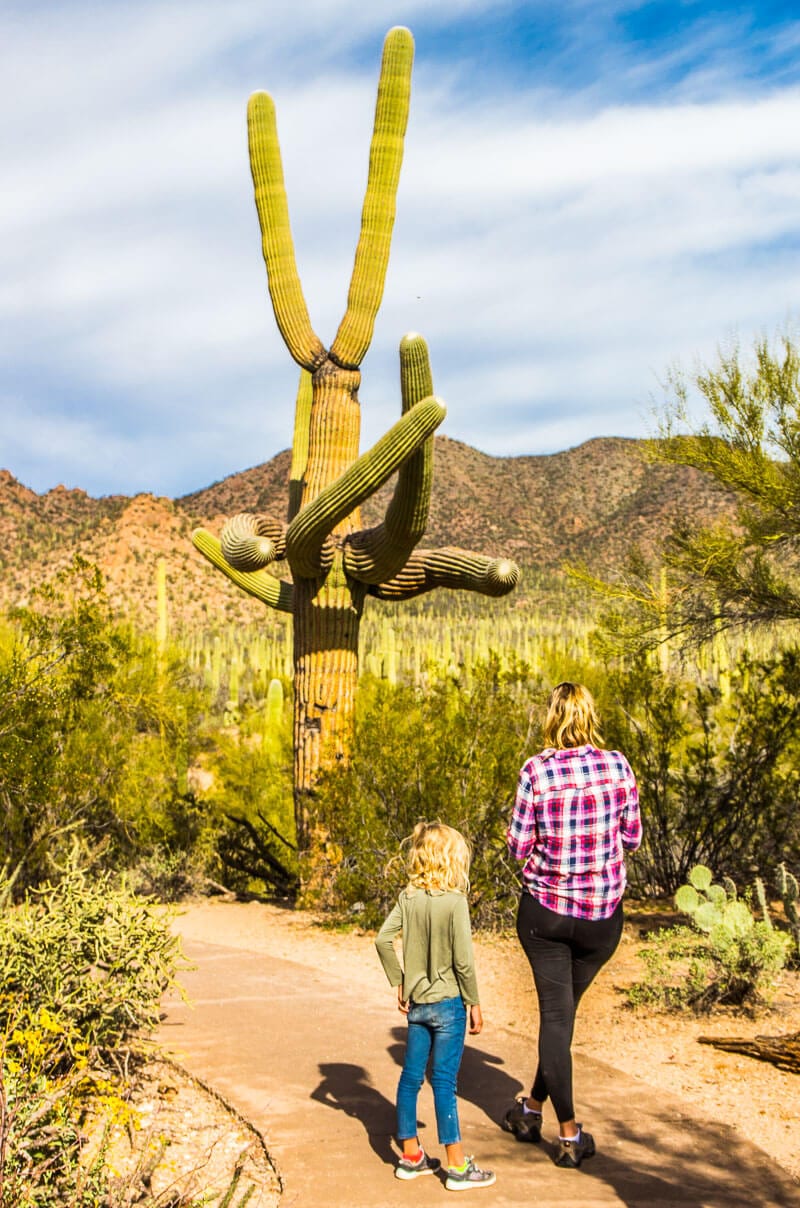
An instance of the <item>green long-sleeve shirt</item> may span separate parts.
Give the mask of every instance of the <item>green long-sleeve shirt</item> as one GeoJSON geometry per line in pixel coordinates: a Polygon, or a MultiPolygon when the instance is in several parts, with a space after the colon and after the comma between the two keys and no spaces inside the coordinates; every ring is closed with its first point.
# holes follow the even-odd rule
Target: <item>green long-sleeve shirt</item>
{"type": "Polygon", "coordinates": [[[379,931],[375,944],[390,985],[403,985],[403,998],[418,1003],[429,1003],[460,996],[467,1005],[477,1004],[479,1000],[467,899],[461,892],[434,892],[418,889],[405,889],[379,931]],[[401,965],[392,942],[398,934],[402,935],[403,965],[401,965]]]}

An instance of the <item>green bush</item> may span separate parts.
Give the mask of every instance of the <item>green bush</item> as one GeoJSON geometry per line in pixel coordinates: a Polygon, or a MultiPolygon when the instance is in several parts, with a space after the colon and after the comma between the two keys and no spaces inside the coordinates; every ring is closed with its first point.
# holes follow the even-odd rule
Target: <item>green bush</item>
{"type": "Polygon", "coordinates": [[[774,929],[767,915],[756,921],[747,899],[740,899],[733,884],[714,884],[709,868],[697,866],[689,873],[689,883],[679,888],[675,898],[677,908],[691,917],[693,927],[681,925],[660,930],[654,934],[651,945],[639,953],[649,973],[645,981],[635,983],[628,989],[628,1000],[633,1006],[654,1005],[677,1010],[687,1006],[700,1013],[718,1005],[729,1005],[752,1009],[767,999],[788,959],[790,941],[786,934],[774,929]]]}
{"type": "Polygon", "coordinates": [[[8,1030],[20,1003],[46,1009],[61,1023],[68,1050],[73,1036],[83,1045],[108,1055],[126,1044],[136,1032],[157,1025],[161,995],[172,982],[181,959],[179,942],[169,931],[167,914],[152,901],[132,896],[125,888],[116,888],[110,872],[92,878],[73,862],[59,881],[29,893],[20,905],[0,912],[0,966],[3,970],[3,995],[0,999],[0,1028],[8,1030]]]}
{"type": "Polygon", "coordinates": [[[521,664],[502,671],[496,659],[475,668],[469,688],[452,679],[438,681],[424,691],[375,683],[362,684],[352,757],[348,766],[328,773],[321,780],[318,796],[320,818],[329,836],[326,905],[340,913],[354,912],[368,925],[379,924],[405,881],[399,862],[385,870],[418,820],[440,819],[462,831],[473,847],[470,899],[474,924],[485,928],[511,924],[519,892],[518,869],[507,853],[505,835],[511,812],[519,767],[537,743],[527,728],[533,698],[542,696],[541,686],[521,664]]]}
{"type": "Polygon", "coordinates": [[[0,1104],[0,1203],[17,1208],[48,1208],[68,1204],[77,1208],[109,1208],[102,1151],[89,1166],[81,1162],[83,1116],[90,1107],[124,1117],[126,1109],[120,1094],[122,1073],[135,1038],[158,1023],[161,995],[174,981],[182,959],[178,942],[169,932],[169,918],[163,910],[115,885],[108,873],[93,880],[73,861],[60,881],[29,892],[18,906],[11,906],[8,880],[0,886],[0,965],[4,973],[0,1002],[0,1104]]]}

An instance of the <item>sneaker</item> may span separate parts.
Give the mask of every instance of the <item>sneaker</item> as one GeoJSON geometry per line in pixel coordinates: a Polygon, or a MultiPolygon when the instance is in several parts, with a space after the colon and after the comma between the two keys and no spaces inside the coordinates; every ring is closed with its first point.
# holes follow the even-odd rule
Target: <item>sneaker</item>
{"type": "Polygon", "coordinates": [[[473,1158],[469,1157],[465,1169],[460,1171],[451,1167],[447,1167],[447,1177],[445,1183],[446,1189],[453,1191],[460,1191],[494,1184],[497,1178],[493,1172],[482,1169],[476,1166],[473,1158]]]}
{"type": "Polygon", "coordinates": [[[595,1145],[593,1137],[579,1125],[580,1133],[577,1141],[558,1139],[555,1157],[556,1166],[567,1168],[578,1168],[583,1160],[595,1154],[595,1145]]]}
{"type": "Polygon", "coordinates": [[[542,1120],[542,1114],[524,1109],[525,1098],[521,1096],[506,1113],[501,1123],[503,1130],[511,1132],[519,1141],[537,1143],[541,1140],[542,1120]]]}
{"type": "Polygon", "coordinates": [[[402,1180],[411,1180],[424,1175],[430,1175],[436,1172],[442,1164],[438,1159],[429,1157],[423,1150],[421,1156],[416,1162],[405,1156],[401,1156],[395,1171],[395,1177],[402,1180]]]}

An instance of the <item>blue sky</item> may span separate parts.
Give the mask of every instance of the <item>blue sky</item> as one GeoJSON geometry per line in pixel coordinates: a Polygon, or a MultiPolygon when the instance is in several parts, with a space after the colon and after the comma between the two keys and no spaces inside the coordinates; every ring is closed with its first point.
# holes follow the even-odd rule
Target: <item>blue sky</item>
{"type": "Polygon", "coordinates": [[[642,436],[653,430],[652,406],[668,368],[713,359],[718,345],[776,333],[795,319],[800,288],[800,22],[789,3],[631,3],[585,0],[522,4],[474,0],[307,0],[103,0],[7,0],[0,15],[3,191],[0,195],[0,464],[38,492],[60,483],[98,494],[146,491],[175,497],[267,459],[290,444],[297,371],[276,330],[269,303],[246,153],[245,107],[250,92],[264,87],[275,97],[296,254],[312,320],[323,343],[331,342],[343,312],[358,231],[382,39],[392,24],[407,24],[417,42],[411,111],[387,288],[361,381],[362,448],[374,442],[399,415],[397,345],[405,331],[420,331],[429,342],[436,390],[449,407],[442,432],[493,454],[550,453],[600,435],[642,436]]]}

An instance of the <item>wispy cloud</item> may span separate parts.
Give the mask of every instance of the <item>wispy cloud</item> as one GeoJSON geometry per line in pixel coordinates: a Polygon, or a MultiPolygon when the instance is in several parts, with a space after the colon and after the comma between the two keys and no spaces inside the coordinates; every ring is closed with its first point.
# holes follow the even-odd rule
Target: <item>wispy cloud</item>
{"type": "MultiPolygon", "coordinates": [[[[412,109],[387,289],[361,386],[365,443],[377,438],[398,413],[397,344],[406,330],[420,330],[430,343],[436,388],[450,406],[445,432],[493,453],[549,452],[600,434],[643,434],[650,392],[668,363],[713,355],[716,344],[736,329],[744,340],[783,323],[799,295],[800,83],[790,61],[800,25],[757,20],[741,7],[710,19],[698,5],[570,4],[555,25],[552,5],[457,1],[431,6],[419,0],[403,10],[418,39],[412,109]],[[654,11],[681,9],[672,25],[653,23],[654,11]]],[[[244,110],[248,92],[266,86],[275,95],[297,257],[312,318],[323,341],[331,340],[342,314],[358,229],[382,34],[397,19],[394,5],[334,0],[290,4],[173,2],[104,4],[67,2],[12,7],[0,21],[0,102],[14,117],[4,132],[4,189],[0,197],[0,365],[4,403],[0,462],[39,491],[62,480],[97,493],[143,489],[177,495],[270,456],[289,443],[296,373],[271,316],[246,156],[244,110]]]]}

